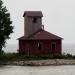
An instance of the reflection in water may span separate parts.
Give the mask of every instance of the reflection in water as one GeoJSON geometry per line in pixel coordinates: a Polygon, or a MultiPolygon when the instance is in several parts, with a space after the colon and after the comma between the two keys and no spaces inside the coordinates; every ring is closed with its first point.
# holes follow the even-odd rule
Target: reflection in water
{"type": "Polygon", "coordinates": [[[71,66],[40,66],[36,67],[22,66],[0,66],[0,75],[75,75],[75,66],[73,65],[71,66]]]}

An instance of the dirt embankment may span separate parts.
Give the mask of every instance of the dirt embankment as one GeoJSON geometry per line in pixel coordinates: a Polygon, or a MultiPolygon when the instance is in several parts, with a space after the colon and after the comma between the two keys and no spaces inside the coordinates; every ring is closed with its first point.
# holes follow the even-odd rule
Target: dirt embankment
{"type": "Polygon", "coordinates": [[[15,61],[9,62],[11,61],[7,62],[0,62],[0,65],[13,65],[24,66],[28,65],[29,66],[42,66],[55,65],[75,65],[75,60],[73,59],[50,59],[46,60],[35,60],[23,61],[15,61]]]}

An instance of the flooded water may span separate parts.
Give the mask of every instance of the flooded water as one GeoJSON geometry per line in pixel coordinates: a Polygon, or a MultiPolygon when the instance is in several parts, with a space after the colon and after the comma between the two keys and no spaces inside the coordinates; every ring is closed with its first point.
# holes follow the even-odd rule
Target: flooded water
{"type": "Polygon", "coordinates": [[[35,67],[34,65],[34,67],[30,66],[0,66],[0,75],[75,75],[75,65],[71,65],[73,66],[39,66],[35,67]]]}

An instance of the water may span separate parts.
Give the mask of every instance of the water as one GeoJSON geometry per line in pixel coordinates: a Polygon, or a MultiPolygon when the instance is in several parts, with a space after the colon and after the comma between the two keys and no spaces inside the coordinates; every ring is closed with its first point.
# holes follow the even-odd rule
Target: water
{"type": "Polygon", "coordinates": [[[0,69],[0,75],[75,75],[75,66],[69,66],[71,65],[67,66],[44,66],[36,67],[22,66],[1,66],[0,69]]]}

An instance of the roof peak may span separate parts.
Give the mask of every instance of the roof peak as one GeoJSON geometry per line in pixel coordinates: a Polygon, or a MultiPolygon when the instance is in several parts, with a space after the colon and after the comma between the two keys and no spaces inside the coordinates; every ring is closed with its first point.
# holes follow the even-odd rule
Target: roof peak
{"type": "Polygon", "coordinates": [[[19,40],[60,40],[64,39],[56,35],[51,33],[44,30],[40,30],[30,36],[28,37],[22,36],[24,37],[19,38],[19,40]]]}

